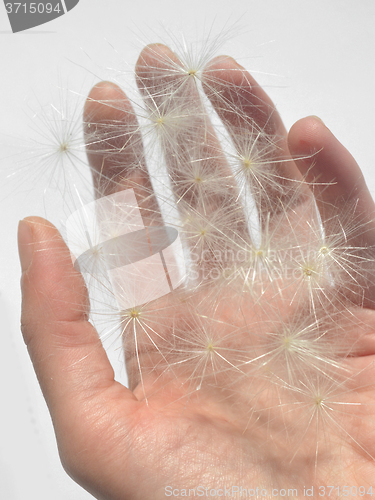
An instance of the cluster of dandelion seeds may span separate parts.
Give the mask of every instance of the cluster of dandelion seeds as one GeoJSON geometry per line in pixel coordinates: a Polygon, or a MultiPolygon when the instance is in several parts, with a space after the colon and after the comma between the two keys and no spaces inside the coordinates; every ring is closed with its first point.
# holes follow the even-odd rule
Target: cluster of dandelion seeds
{"type": "MultiPolygon", "coordinates": [[[[361,398],[350,390],[354,376],[349,364],[359,338],[366,328],[352,311],[362,306],[373,262],[369,249],[356,243],[355,235],[366,229],[353,216],[353,205],[336,211],[327,227],[323,226],[314,197],[314,188],[300,176],[290,176],[291,159],[274,124],[275,112],[256,94],[243,69],[222,57],[223,70],[211,65],[212,51],[206,49],[198,58],[182,43],[174,53],[161,44],[147,46],[136,66],[135,78],[141,100],[127,98],[115,84],[102,84],[101,93],[91,94],[85,108],[83,126],[88,157],[94,177],[94,198],[90,205],[81,204],[76,192],[77,215],[69,221],[70,247],[92,293],[91,315],[105,342],[120,332],[125,351],[130,387],[149,404],[166,391],[185,403],[213,398],[235,408],[229,415],[246,432],[256,432],[260,443],[274,442],[291,461],[299,454],[310,454],[316,464],[328,454],[328,440],[339,436],[365,453],[365,444],[346,431],[347,422],[360,417],[361,398]],[[356,340],[348,333],[353,325],[357,330],[356,340]]],[[[71,137],[64,150],[55,151],[60,158],[73,143],[71,137]]],[[[67,161],[74,163],[74,154],[67,161]]]]}

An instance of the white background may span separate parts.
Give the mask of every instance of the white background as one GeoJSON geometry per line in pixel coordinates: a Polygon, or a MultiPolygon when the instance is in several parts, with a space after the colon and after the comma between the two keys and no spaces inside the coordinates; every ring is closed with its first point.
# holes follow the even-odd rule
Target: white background
{"type": "MultiPolygon", "coordinates": [[[[81,0],[77,7],[61,18],[24,33],[12,34],[4,8],[0,4],[0,130],[1,138],[0,205],[1,209],[0,310],[0,500],[78,500],[92,498],[66,475],[60,464],[51,423],[19,330],[20,301],[19,284],[20,271],[17,254],[16,233],[18,220],[28,215],[49,215],[56,224],[62,215],[43,203],[43,191],[36,161],[31,155],[27,164],[27,143],[32,134],[29,118],[37,100],[43,105],[48,103],[49,97],[59,85],[70,86],[85,94],[98,78],[110,78],[114,73],[108,66],[128,73],[144,43],[165,41],[165,26],[178,34],[181,28],[187,39],[202,38],[212,25],[217,34],[223,26],[239,22],[239,34],[231,39],[221,50],[237,58],[265,87],[276,104],[288,128],[299,118],[312,114],[320,116],[358,161],[364,171],[370,190],[375,193],[374,145],[375,141],[374,115],[375,111],[374,83],[375,79],[375,2],[370,0],[190,0],[183,2],[176,0],[81,0]],[[21,175],[8,176],[19,169],[19,153],[24,151],[21,175]]],[[[123,376],[123,369],[118,368],[118,377],[123,376]]]]}

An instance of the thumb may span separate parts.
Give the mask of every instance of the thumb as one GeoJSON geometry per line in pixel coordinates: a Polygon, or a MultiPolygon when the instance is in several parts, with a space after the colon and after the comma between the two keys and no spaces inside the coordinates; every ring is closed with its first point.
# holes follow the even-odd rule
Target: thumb
{"type": "Polygon", "coordinates": [[[115,382],[114,373],[97,333],[88,320],[88,295],[82,275],[74,269],[69,251],[62,238],[54,226],[46,220],[34,216],[20,221],[18,235],[19,249],[22,271],[21,285],[22,289],[22,310],[21,321],[23,335],[42,390],[51,414],[60,448],[64,455],[72,455],[72,448],[76,448],[83,434],[88,438],[89,428],[95,428],[95,414],[98,406],[110,408],[109,402],[120,397],[127,410],[136,399],[130,390],[115,382]]]}

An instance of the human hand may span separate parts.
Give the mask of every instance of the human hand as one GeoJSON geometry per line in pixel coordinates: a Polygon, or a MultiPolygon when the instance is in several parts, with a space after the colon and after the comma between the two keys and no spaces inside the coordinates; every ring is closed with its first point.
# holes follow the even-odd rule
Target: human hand
{"type": "MultiPolygon", "coordinates": [[[[83,277],[73,268],[69,251],[53,225],[33,217],[20,224],[23,303],[22,318],[23,334],[53,420],[62,463],[70,475],[98,499],[165,499],[167,485],[180,492],[202,486],[204,491],[230,489],[233,498],[241,496],[233,487],[267,490],[267,499],[273,490],[313,487],[317,499],[322,485],[355,486],[366,499],[374,474],[373,412],[374,298],[371,283],[374,205],[356,162],[319,119],[311,117],[298,121],[287,134],[270,99],[243,68],[228,56],[211,60],[201,76],[203,88],[230,136],[231,154],[224,156],[215,127],[209,122],[197,89],[197,74],[184,70],[175,55],[162,44],[145,47],[136,66],[137,82],[153,127],[158,132],[181,220],[180,232],[188,243],[199,273],[194,282],[135,311],[120,311],[130,389],[116,382],[107,357],[89,317],[88,297],[83,277]],[[250,185],[261,230],[249,229],[248,214],[240,202],[248,200],[250,185]],[[244,261],[231,260],[231,252],[241,252],[244,261]],[[316,201],[325,232],[314,210],[316,201]]],[[[133,188],[146,226],[163,223],[146,166],[141,134],[133,108],[124,93],[115,85],[104,81],[92,89],[83,114],[88,152],[97,197],[133,188]]]]}

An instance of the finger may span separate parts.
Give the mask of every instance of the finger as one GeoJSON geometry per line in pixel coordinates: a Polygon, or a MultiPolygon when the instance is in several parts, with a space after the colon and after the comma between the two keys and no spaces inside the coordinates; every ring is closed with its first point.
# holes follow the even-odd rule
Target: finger
{"type": "MultiPolygon", "coordinates": [[[[296,184],[292,184],[287,180],[302,181],[302,176],[290,157],[286,141],[287,133],[280,117],[272,101],[250,74],[232,58],[227,56],[219,56],[211,61],[204,70],[202,80],[203,88],[229,133],[237,151],[232,156],[233,168],[237,182],[240,186],[249,185],[253,194],[263,209],[264,202],[269,200],[278,205],[279,200],[285,197],[285,192],[290,196],[294,196],[296,184]]],[[[266,206],[268,210],[273,208],[266,206]]]]}
{"type": "Polygon", "coordinates": [[[197,207],[207,214],[218,206],[222,206],[223,200],[233,193],[230,171],[217,138],[205,112],[193,75],[178,73],[177,69],[182,66],[176,55],[166,46],[159,44],[154,44],[146,47],[141,53],[136,66],[137,83],[157,132],[173,184],[174,190],[178,201],[182,200],[192,206],[197,207]],[[171,71],[172,64],[176,71],[171,71]]]}
{"type": "Polygon", "coordinates": [[[141,134],[136,116],[130,102],[122,90],[115,84],[108,82],[99,82],[91,91],[85,104],[83,120],[87,153],[93,176],[94,186],[98,197],[105,196],[131,188],[134,190],[144,223],[150,225],[160,221],[160,213],[147,170],[145,161],[141,134]]]}
{"type": "MultiPolygon", "coordinates": [[[[96,201],[95,215],[103,238],[98,245],[99,264],[104,259],[110,282],[110,291],[115,297],[119,311],[117,315],[121,322],[121,334],[123,340],[129,386],[135,389],[139,382],[142,387],[141,397],[145,397],[144,383],[150,373],[155,372],[155,366],[161,361],[150,362],[149,357],[158,355],[153,352],[157,344],[154,337],[160,342],[160,335],[143,323],[144,309],[148,318],[155,316],[147,312],[149,302],[153,302],[163,287],[169,289],[170,269],[149,260],[151,249],[159,255],[155,249],[168,242],[167,233],[153,233],[146,227],[152,225],[161,226],[163,221],[146,166],[141,135],[136,117],[130,102],[121,89],[112,83],[101,82],[92,89],[87,100],[84,113],[84,124],[88,156],[98,197],[119,193],[120,195],[96,201]],[[137,200],[127,193],[120,193],[130,188],[134,190],[137,200]],[[140,209],[141,220],[137,217],[140,209]]],[[[88,265],[92,266],[92,255],[90,247],[88,265]]],[[[102,274],[93,274],[96,280],[102,280],[102,274]]]]}
{"type": "Polygon", "coordinates": [[[208,63],[202,75],[202,84],[205,91],[219,115],[226,125],[234,140],[236,140],[236,133],[256,123],[258,129],[269,135],[286,138],[287,133],[280,116],[277,112],[273,103],[266,93],[249,73],[230,56],[218,56],[208,63]]]}
{"type": "Polygon", "coordinates": [[[298,121],[291,129],[288,137],[291,154],[299,157],[313,153],[312,159],[297,159],[296,163],[301,172],[311,184],[324,228],[324,240],[318,227],[315,231],[315,238],[318,245],[323,246],[335,277],[335,286],[338,291],[355,304],[370,308],[375,308],[375,292],[373,274],[373,250],[375,243],[375,206],[360,168],[351,155],[334,136],[321,120],[315,117],[308,117],[298,121]]]}
{"type": "Polygon", "coordinates": [[[239,234],[246,235],[247,231],[242,209],[238,201],[238,194],[234,185],[232,173],[221,149],[220,144],[206,113],[198,91],[194,74],[184,73],[181,63],[177,57],[168,47],[158,44],[146,46],[142,52],[136,65],[136,76],[138,85],[162,149],[184,227],[190,246],[200,252],[207,249],[212,255],[215,246],[223,244],[230,234],[234,237],[239,234]]]}
{"type": "Polygon", "coordinates": [[[22,332],[42,390],[52,416],[57,436],[62,438],[63,443],[73,441],[80,438],[80,433],[89,419],[97,414],[98,399],[103,402],[118,393],[126,404],[136,400],[131,391],[115,382],[114,373],[95,329],[88,321],[88,296],[82,276],[73,267],[69,251],[61,237],[53,225],[41,218],[33,217],[20,222],[19,231],[19,247],[22,270],[22,332]]]}
{"type": "Polygon", "coordinates": [[[327,231],[330,232],[330,225],[335,223],[337,216],[348,218],[345,214],[350,214],[353,238],[349,233],[350,244],[369,245],[375,245],[375,205],[367,186],[363,175],[357,163],[351,155],[334,136],[319,118],[313,117],[307,117],[294,124],[289,133],[288,141],[291,154],[296,157],[296,164],[307,181],[313,185],[314,192],[323,223],[327,231]],[[355,224],[360,228],[361,236],[354,229],[355,224]],[[297,159],[307,155],[312,155],[311,158],[297,159]]]}

